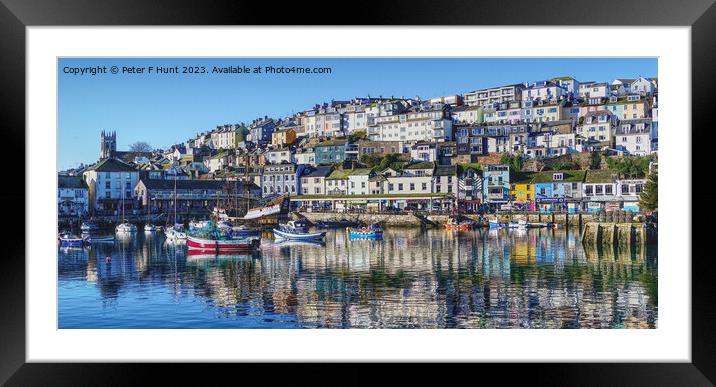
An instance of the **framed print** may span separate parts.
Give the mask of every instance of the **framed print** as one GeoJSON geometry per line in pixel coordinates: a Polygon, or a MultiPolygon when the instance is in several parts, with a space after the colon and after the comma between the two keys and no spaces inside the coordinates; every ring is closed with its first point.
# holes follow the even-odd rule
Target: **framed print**
{"type": "MultiPolygon", "coordinates": [[[[105,383],[107,378],[127,384],[141,383],[144,366],[115,363],[173,362],[270,363],[461,362],[473,367],[532,368],[523,378],[567,384],[710,385],[716,377],[711,329],[709,253],[695,248],[706,239],[705,215],[692,216],[692,208],[706,208],[711,195],[697,185],[709,153],[695,128],[705,128],[712,80],[714,7],[707,1],[690,4],[635,2],[522,4],[517,8],[494,4],[417,4],[409,11],[390,4],[376,16],[360,10],[343,21],[350,26],[296,25],[297,14],[240,3],[210,9],[191,4],[174,13],[153,5],[3,2],[1,10],[3,82],[10,154],[21,153],[25,184],[9,188],[6,197],[26,210],[5,220],[9,248],[3,278],[2,380],[12,385],[105,383]],[[16,236],[19,216],[24,216],[24,244],[16,236]],[[252,25],[267,12],[272,15],[268,25],[252,25]]],[[[320,368],[279,365],[298,372],[320,368]]]]}

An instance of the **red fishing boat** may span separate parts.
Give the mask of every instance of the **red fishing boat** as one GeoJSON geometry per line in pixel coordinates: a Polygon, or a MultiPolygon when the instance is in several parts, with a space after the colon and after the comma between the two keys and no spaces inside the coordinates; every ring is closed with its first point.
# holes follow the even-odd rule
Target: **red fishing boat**
{"type": "Polygon", "coordinates": [[[226,239],[206,238],[196,237],[198,236],[187,235],[187,245],[190,249],[217,250],[246,250],[255,248],[258,243],[255,243],[256,239],[245,237],[234,237],[226,239]]]}
{"type": "Polygon", "coordinates": [[[257,248],[260,243],[260,236],[249,236],[237,235],[227,230],[218,228],[215,222],[212,220],[204,227],[190,231],[187,235],[187,245],[189,249],[221,251],[226,251],[249,250],[257,248]]]}

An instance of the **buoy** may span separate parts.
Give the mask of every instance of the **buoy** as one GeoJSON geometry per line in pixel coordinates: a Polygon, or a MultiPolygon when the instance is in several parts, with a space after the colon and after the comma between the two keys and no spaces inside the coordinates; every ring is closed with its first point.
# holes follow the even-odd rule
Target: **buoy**
{"type": "Polygon", "coordinates": [[[111,260],[111,257],[110,256],[106,256],[106,261],[108,264],[111,260]]]}

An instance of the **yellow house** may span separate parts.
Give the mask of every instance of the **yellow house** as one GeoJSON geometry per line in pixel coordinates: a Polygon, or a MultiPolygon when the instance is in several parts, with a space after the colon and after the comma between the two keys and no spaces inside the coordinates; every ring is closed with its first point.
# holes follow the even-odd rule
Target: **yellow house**
{"type": "Polygon", "coordinates": [[[281,129],[275,130],[272,134],[272,144],[279,146],[284,146],[293,144],[296,140],[296,133],[294,129],[290,128],[281,129]]]}
{"type": "Polygon", "coordinates": [[[637,95],[630,95],[630,96],[617,98],[611,97],[609,102],[605,104],[606,109],[616,116],[619,120],[634,119],[639,119],[648,117],[649,107],[648,101],[642,97],[637,95]]]}
{"type": "Polygon", "coordinates": [[[535,197],[534,190],[534,184],[522,182],[515,182],[510,185],[510,199],[512,203],[520,207],[525,207],[524,209],[530,210],[534,210],[535,197]]]}
{"type": "Polygon", "coordinates": [[[534,184],[511,184],[510,194],[512,202],[523,202],[530,201],[534,200],[534,184]]]}

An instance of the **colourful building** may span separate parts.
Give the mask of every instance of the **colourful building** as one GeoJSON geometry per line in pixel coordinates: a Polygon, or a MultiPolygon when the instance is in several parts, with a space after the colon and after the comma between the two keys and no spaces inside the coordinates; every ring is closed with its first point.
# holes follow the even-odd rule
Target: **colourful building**
{"type": "Polygon", "coordinates": [[[275,130],[272,134],[272,139],[271,144],[279,146],[284,146],[293,144],[296,140],[296,131],[292,128],[285,128],[283,129],[275,130]]]}
{"type": "Polygon", "coordinates": [[[483,196],[485,203],[492,205],[492,207],[509,202],[510,196],[510,169],[509,165],[488,165],[483,171],[483,196]]]}
{"type": "Polygon", "coordinates": [[[510,194],[511,202],[519,209],[534,211],[535,207],[534,206],[535,202],[534,201],[534,184],[526,183],[523,181],[518,182],[516,181],[511,185],[510,194]]]}
{"type": "Polygon", "coordinates": [[[345,151],[347,140],[343,139],[335,139],[337,140],[324,141],[314,146],[316,164],[329,164],[340,163],[345,160],[345,151]]]}

